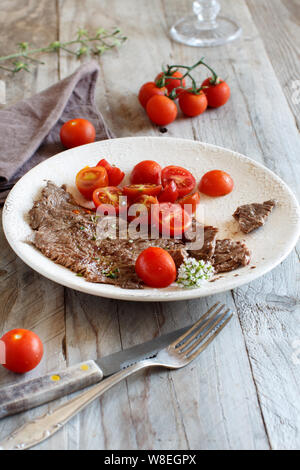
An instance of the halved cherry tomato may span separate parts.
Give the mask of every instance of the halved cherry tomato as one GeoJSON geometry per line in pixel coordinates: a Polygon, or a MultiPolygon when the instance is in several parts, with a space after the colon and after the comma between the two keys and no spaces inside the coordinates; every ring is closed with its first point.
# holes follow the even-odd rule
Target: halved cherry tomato
{"type": "Polygon", "coordinates": [[[161,191],[162,187],[161,185],[149,184],[134,184],[123,187],[123,194],[125,195],[132,201],[136,199],[140,196],[144,194],[152,196],[157,196],[161,191]]]}
{"type": "Polygon", "coordinates": [[[109,164],[106,159],[101,159],[96,166],[101,166],[105,168],[107,172],[110,186],[117,186],[121,183],[125,176],[125,173],[119,169],[119,168],[109,164]]]}
{"type": "MultiPolygon", "coordinates": [[[[183,76],[183,74],[179,71],[178,70],[170,74],[174,77],[178,78],[178,80],[174,79],[170,79],[170,78],[165,80],[165,85],[169,93],[174,89],[176,89],[176,93],[178,88],[179,87],[184,87],[186,86],[186,82],[184,78],[182,81],[182,83],[181,84],[180,78],[184,77],[183,76]]],[[[159,73],[161,74],[158,74],[155,80],[157,82],[160,80],[163,75],[163,73],[159,73]]]]}
{"type": "MultiPolygon", "coordinates": [[[[120,203],[121,205],[120,197],[122,196],[122,192],[118,187],[107,186],[109,187],[98,188],[94,191],[93,196],[93,201],[96,207],[103,206],[109,211],[110,208],[106,206],[111,206],[115,209],[113,211],[117,216],[120,212],[120,203]]],[[[127,203],[125,206],[121,208],[121,212],[126,211],[127,207],[127,203]]]]}
{"type": "Polygon", "coordinates": [[[43,356],[43,345],[39,337],[34,332],[24,329],[14,329],[5,334],[0,340],[5,344],[5,363],[1,364],[7,369],[16,373],[23,373],[28,372],[36,367],[40,362],[43,356]]]}
{"type": "Polygon", "coordinates": [[[229,100],[230,96],[230,88],[226,82],[218,78],[218,83],[214,84],[211,77],[209,77],[202,83],[203,91],[207,98],[208,106],[216,108],[221,106],[225,104],[229,100]]]}
{"type": "Polygon", "coordinates": [[[198,93],[194,93],[189,90],[187,90],[179,95],[179,104],[180,108],[184,114],[190,117],[194,117],[199,115],[203,113],[207,107],[207,99],[205,94],[201,91],[198,93]]]}
{"type": "Polygon", "coordinates": [[[85,119],[72,119],[62,125],[60,132],[60,138],[63,145],[67,148],[71,148],[82,145],[90,143],[95,141],[96,133],[95,128],[92,123],[85,119]]]}
{"type": "Polygon", "coordinates": [[[202,178],[199,184],[199,188],[200,192],[213,197],[221,196],[225,195],[229,193],[233,190],[234,184],[233,180],[229,174],[223,171],[219,170],[213,170],[206,173],[202,178]]]}
{"type": "Polygon", "coordinates": [[[160,126],[165,126],[171,123],[176,119],[178,112],[177,107],[174,101],[167,97],[163,96],[156,95],[149,99],[146,108],[147,114],[150,120],[154,123],[160,126]]]}
{"type": "Polygon", "coordinates": [[[140,88],[139,95],[138,97],[141,104],[144,108],[146,107],[147,103],[152,96],[157,95],[167,95],[168,91],[166,87],[158,87],[155,82],[147,82],[140,88]]]}
{"type": "Polygon", "coordinates": [[[134,219],[137,217],[141,216],[146,215],[146,209],[147,211],[147,215],[146,220],[150,222],[151,210],[151,206],[154,205],[158,204],[158,200],[157,197],[144,194],[137,198],[131,206],[133,211],[134,208],[135,215],[130,213],[130,207],[129,210],[129,215],[128,219],[129,221],[134,219]]]}
{"type": "Polygon", "coordinates": [[[178,198],[179,193],[178,192],[176,184],[172,179],[165,187],[159,195],[158,197],[159,203],[168,202],[174,203],[178,198]]]}
{"type": "Polygon", "coordinates": [[[196,186],[196,181],[193,175],[187,170],[181,167],[172,165],[165,167],[162,171],[162,183],[164,188],[171,182],[169,181],[174,181],[177,187],[178,195],[180,198],[191,192],[196,186]]]}
{"type": "Polygon", "coordinates": [[[135,165],[131,174],[131,184],[152,184],[159,185],[161,182],[161,172],[162,168],[157,162],[149,160],[145,160],[135,165]]]}
{"type": "Polygon", "coordinates": [[[187,195],[178,201],[179,204],[190,214],[195,214],[197,207],[197,206],[200,202],[200,195],[198,191],[195,192],[195,193],[187,195]]]}
{"type": "Polygon", "coordinates": [[[137,259],[135,266],[136,273],[142,280],[145,284],[151,287],[158,288],[166,287],[173,283],[176,279],[177,273],[174,261],[170,254],[165,250],[159,247],[149,247],[142,252],[137,259]]]}
{"type": "Polygon", "coordinates": [[[170,235],[172,237],[179,237],[190,227],[192,223],[192,219],[190,215],[182,208],[180,204],[162,203],[157,206],[153,212],[153,223],[159,230],[162,235],[166,236],[170,235]]]}
{"type": "Polygon", "coordinates": [[[101,166],[97,167],[86,167],[79,171],[76,177],[76,186],[83,196],[90,200],[92,199],[94,190],[98,188],[108,186],[109,181],[107,172],[105,168],[101,166]]]}

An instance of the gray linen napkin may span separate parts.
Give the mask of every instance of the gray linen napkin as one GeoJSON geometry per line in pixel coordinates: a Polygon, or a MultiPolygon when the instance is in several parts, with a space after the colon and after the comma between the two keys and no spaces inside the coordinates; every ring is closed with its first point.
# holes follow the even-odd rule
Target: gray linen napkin
{"type": "Polygon", "coordinates": [[[94,95],[96,83],[99,71],[99,66],[95,61],[82,64],[73,74],[40,93],[26,100],[0,111],[0,205],[4,202],[9,191],[16,181],[35,165],[63,150],[59,135],[60,129],[64,122],[74,118],[86,118],[94,124],[96,131],[96,140],[102,140],[114,137],[106,125],[102,116],[95,105],[94,95]]]}

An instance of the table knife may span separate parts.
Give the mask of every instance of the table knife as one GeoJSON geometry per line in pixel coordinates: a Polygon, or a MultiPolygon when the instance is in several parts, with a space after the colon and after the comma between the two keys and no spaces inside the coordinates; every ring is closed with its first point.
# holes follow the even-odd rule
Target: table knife
{"type": "Polygon", "coordinates": [[[80,363],[62,370],[54,371],[45,375],[15,384],[9,384],[0,389],[0,419],[5,417],[31,409],[100,382],[105,377],[107,377],[141,360],[150,358],[155,356],[159,350],[168,345],[186,331],[190,326],[174,331],[128,349],[100,358],[96,361],[90,360],[80,363]]]}

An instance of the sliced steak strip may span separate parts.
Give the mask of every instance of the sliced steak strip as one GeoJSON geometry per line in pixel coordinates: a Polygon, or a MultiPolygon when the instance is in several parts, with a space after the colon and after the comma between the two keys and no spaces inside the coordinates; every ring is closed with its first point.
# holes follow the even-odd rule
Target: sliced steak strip
{"type": "Polygon", "coordinates": [[[236,269],[241,266],[245,266],[249,264],[251,255],[250,251],[245,244],[239,241],[235,241],[230,239],[225,239],[223,240],[217,240],[216,242],[214,256],[213,254],[212,263],[216,274],[217,273],[228,272],[236,269]]]}
{"type": "Polygon", "coordinates": [[[211,259],[214,253],[217,233],[218,233],[218,229],[212,226],[204,226],[198,222],[194,219],[191,229],[184,234],[184,238],[185,242],[188,242],[187,248],[189,255],[193,257],[198,260],[202,260],[207,261],[211,259]],[[195,243],[196,240],[198,240],[199,247],[194,247],[189,244],[195,243]]]}
{"type": "Polygon", "coordinates": [[[175,249],[169,250],[169,253],[173,259],[175,263],[175,265],[177,269],[178,270],[181,265],[185,260],[188,256],[188,252],[183,248],[179,249],[175,249]]]}
{"type": "Polygon", "coordinates": [[[273,208],[276,204],[276,200],[271,200],[261,203],[255,203],[243,205],[238,207],[232,216],[238,221],[241,231],[245,233],[248,233],[256,229],[265,224],[266,220],[271,212],[273,208]]]}

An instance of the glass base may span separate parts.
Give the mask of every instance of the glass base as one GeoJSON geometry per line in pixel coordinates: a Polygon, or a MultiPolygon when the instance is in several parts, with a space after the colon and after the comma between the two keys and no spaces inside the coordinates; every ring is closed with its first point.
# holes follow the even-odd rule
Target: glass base
{"type": "Polygon", "coordinates": [[[190,46],[201,47],[220,46],[234,40],[240,36],[242,31],[240,27],[235,22],[228,18],[218,16],[214,25],[208,25],[200,22],[195,15],[190,15],[178,21],[170,30],[171,37],[176,41],[190,46]]]}

